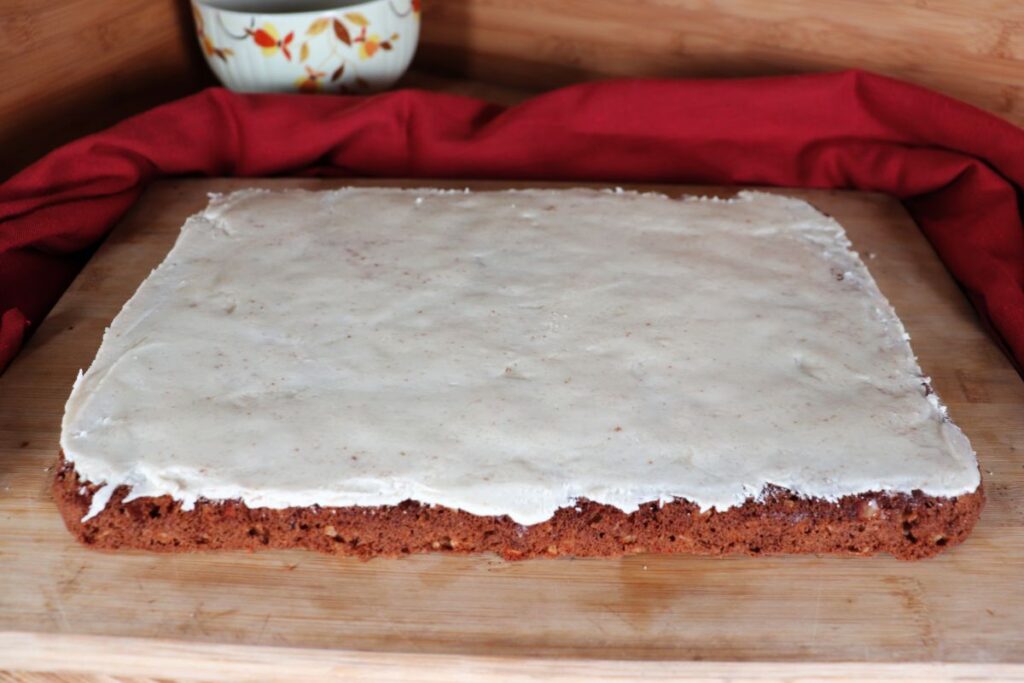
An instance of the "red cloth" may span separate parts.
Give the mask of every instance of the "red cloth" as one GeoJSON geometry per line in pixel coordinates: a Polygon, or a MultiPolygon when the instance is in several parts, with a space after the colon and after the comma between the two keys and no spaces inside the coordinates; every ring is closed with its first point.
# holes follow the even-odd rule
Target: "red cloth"
{"type": "Polygon", "coordinates": [[[902,199],[938,253],[1019,363],[1024,361],[1024,239],[1018,195],[1024,185],[1024,131],[994,116],[933,92],[876,75],[856,72],[760,79],[620,81],[571,86],[507,109],[468,98],[416,91],[399,91],[367,98],[235,94],[215,88],[154,109],[59,149],[0,186],[0,369],[18,349],[27,325],[39,323],[94,246],[154,178],[188,175],[255,177],[307,173],[433,178],[487,178],[634,181],[842,188],[882,191],[902,199]]]}

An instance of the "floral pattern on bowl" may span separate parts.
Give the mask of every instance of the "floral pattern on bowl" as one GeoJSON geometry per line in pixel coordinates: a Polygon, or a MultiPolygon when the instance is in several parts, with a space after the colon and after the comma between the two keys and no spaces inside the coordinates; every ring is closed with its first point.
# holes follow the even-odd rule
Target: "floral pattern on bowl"
{"type": "Polygon", "coordinates": [[[324,92],[347,93],[379,90],[390,86],[404,73],[412,59],[419,36],[420,0],[375,0],[334,10],[275,14],[245,13],[222,9],[194,0],[192,6],[198,41],[208,63],[221,82],[231,89],[244,92],[324,92]]]}

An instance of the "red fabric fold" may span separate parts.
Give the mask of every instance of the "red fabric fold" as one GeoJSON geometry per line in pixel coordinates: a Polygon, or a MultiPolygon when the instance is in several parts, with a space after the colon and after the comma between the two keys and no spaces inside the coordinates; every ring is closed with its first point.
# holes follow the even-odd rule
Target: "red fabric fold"
{"type": "Polygon", "coordinates": [[[0,186],[0,369],[14,356],[27,329],[42,319],[87,254],[154,179],[188,175],[253,177],[317,173],[362,176],[632,181],[846,188],[885,192],[901,199],[996,335],[1021,366],[1024,361],[1024,235],[1019,194],[1024,186],[1024,131],[976,108],[912,85],[862,72],[735,80],[631,80],[578,85],[551,92],[508,109],[469,98],[408,90],[367,97],[324,97],[293,95],[241,95],[214,88],[157,108],[58,149],[0,186]]]}

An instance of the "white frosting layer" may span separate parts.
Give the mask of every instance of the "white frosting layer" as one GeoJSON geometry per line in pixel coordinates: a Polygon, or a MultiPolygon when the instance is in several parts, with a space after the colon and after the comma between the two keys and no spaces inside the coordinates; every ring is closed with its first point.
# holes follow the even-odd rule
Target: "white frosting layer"
{"type": "Polygon", "coordinates": [[[536,524],[581,496],[631,512],[644,502],[684,497],[706,508],[729,509],[773,484],[825,500],[874,490],[953,496],[976,490],[980,476],[970,444],[926,387],[900,323],[837,224],[800,200],[746,192],[731,200],[672,200],[660,195],[580,190],[462,193],[428,190],[348,189],[322,193],[245,191],[218,199],[186,223],[175,247],[115,318],[90,369],[75,383],[64,416],[60,445],[83,479],[103,485],[89,514],[101,511],[115,485],[127,484],[135,497],[169,494],[189,507],[198,499],[240,499],[252,507],[383,505],[410,499],[536,524]]]}

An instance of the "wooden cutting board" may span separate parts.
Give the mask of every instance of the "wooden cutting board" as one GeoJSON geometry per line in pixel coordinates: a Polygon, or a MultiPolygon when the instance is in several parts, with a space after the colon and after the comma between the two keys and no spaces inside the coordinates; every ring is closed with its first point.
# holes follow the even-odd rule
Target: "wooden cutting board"
{"type": "MultiPolygon", "coordinates": [[[[106,325],[171,246],[185,218],[205,206],[207,193],[252,186],[326,188],[345,184],[498,188],[542,185],[499,182],[445,183],[283,180],[189,180],[155,184],[113,232],[0,381],[0,632],[0,669],[30,671],[68,671],[213,680],[299,680],[311,678],[451,680],[465,674],[500,680],[558,677],[574,680],[653,678],[684,674],[714,679],[828,676],[853,679],[870,672],[894,677],[979,675],[1024,676],[1024,384],[979,326],[975,316],[921,234],[896,201],[880,195],[824,191],[783,191],[807,199],[842,223],[904,322],[924,369],[979,453],[989,503],[969,541],[931,560],[905,564],[890,558],[637,556],[607,560],[555,559],[508,563],[492,556],[429,555],[364,562],[299,551],[162,555],[131,551],[108,553],[83,548],[66,532],[49,494],[63,405],[78,369],[90,365],[106,325]]],[[[670,193],[732,194],[720,188],[652,187],[670,193]]]]}

